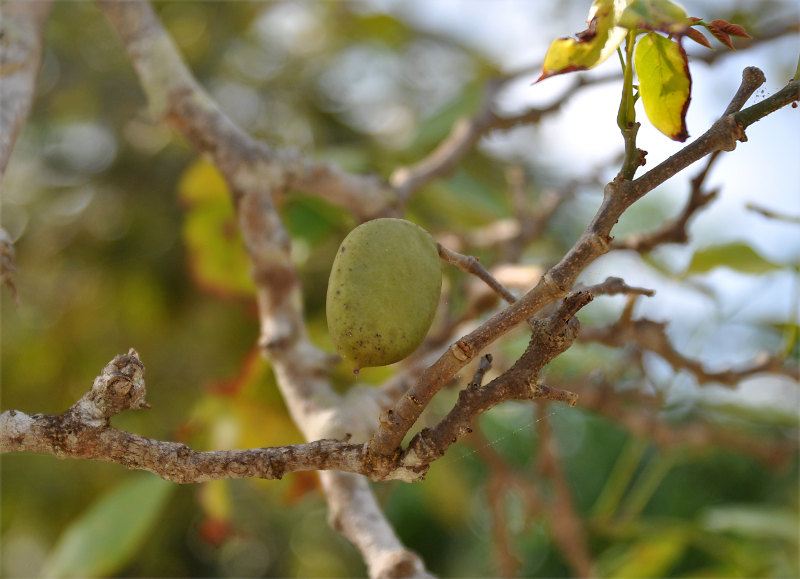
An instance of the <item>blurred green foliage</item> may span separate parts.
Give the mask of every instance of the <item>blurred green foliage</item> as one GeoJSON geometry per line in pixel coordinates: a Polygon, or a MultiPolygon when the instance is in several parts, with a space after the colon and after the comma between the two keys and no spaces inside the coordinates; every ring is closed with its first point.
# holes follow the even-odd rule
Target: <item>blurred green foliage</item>
{"type": "MultiPolygon", "coordinates": [[[[257,323],[247,265],[223,182],[181,139],[152,120],[121,45],[93,3],[58,3],[53,10],[34,109],[16,148],[3,190],[3,225],[16,240],[20,307],[2,300],[2,409],[59,414],[78,399],[108,360],[134,346],[146,362],[151,411],[116,416],[114,426],[149,437],[181,441],[201,450],[291,444],[302,440],[287,415],[269,367],[256,353],[257,323]]],[[[478,108],[484,83],[500,68],[477,50],[358,3],[254,3],[174,2],[155,5],[195,75],[235,120],[272,145],[292,146],[355,171],[376,171],[386,177],[395,167],[421,159],[448,133],[455,119],[478,108]]],[[[282,481],[224,481],[181,488],[111,465],[38,456],[2,456],[2,575],[35,576],[45,571],[55,576],[358,576],[365,572],[357,551],[327,525],[324,503],[312,473],[289,474],[282,481]],[[117,541],[111,551],[95,541],[99,528],[117,541]]],[[[539,485],[537,420],[551,421],[577,509],[586,520],[598,574],[613,576],[789,576],[797,574],[797,460],[771,467],[737,451],[705,447],[700,451],[658,448],[598,414],[555,406],[538,415],[527,405],[509,404],[480,417],[480,431],[513,471],[539,485]]],[[[490,576],[496,572],[488,483],[495,474],[477,450],[484,442],[467,440],[434,465],[424,484],[377,484],[374,489],[402,540],[423,556],[430,570],[445,576],[490,576]]],[[[512,215],[502,161],[478,148],[449,176],[431,184],[411,201],[409,216],[435,233],[479,228],[512,215]]],[[[302,192],[293,192],[279,209],[294,242],[293,255],[303,280],[310,336],[331,351],[324,320],[325,285],[335,248],[355,222],[345,211],[302,192]]],[[[567,576],[573,572],[553,541],[547,519],[524,512],[522,495],[508,492],[505,519],[522,576],[567,576]]],[[[676,421],[698,417],[730,423],[761,440],[787,440],[796,435],[797,422],[770,412],[742,414],[742,404],[713,410],[691,401],[676,421]]],[[[554,227],[523,258],[529,262],[552,264],[572,242],[598,199],[587,194],[555,216],[554,227]]],[[[748,246],[730,245],[697,253],[685,275],[700,275],[720,265],[754,275],[777,267],[748,246]]],[[[624,356],[600,346],[577,345],[548,368],[549,379],[569,381],[615,366],[624,356]]],[[[528,339],[514,335],[497,348],[497,367],[512,361],[528,339]]],[[[463,300],[464,278],[448,272],[455,314],[463,300]]],[[[581,315],[587,323],[617,314],[595,303],[581,315]]],[[[456,394],[451,389],[438,397],[431,411],[441,416],[456,394]]],[[[550,168],[530,166],[531,187],[538,191],[550,168]]],[[[493,253],[485,247],[463,247],[492,266],[493,253]]],[[[625,227],[645,229],[660,221],[644,209],[645,219],[625,227]]],[[[391,372],[378,369],[363,372],[364,381],[377,381],[391,372]]]]}

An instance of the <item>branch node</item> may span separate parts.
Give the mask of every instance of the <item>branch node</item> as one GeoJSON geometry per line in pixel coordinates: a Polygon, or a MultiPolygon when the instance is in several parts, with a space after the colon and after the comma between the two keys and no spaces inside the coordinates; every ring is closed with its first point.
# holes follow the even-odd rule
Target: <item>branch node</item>
{"type": "Polygon", "coordinates": [[[743,126],[737,122],[733,114],[731,114],[722,118],[718,123],[722,123],[724,129],[722,141],[720,147],[721,150],[729,152],[735,150],[738,142],[747,142],[747,138],[743,126]]]}
{"type": "Polygon", "coordinates": [[[563,288],[555,279],[552,275],[550,271],[547,271],[542,278],[542,282],[550,294],[552,296],[557,299],[564,296],[569,292],[569,288],[563,288]]]}
{"type": "Polygon", "coordinates": [[[455,358],[461,362],[465,362],[471,360],[474,355],[472,347],[463,340],[459,340],[450,347],[450,351],[455,358]]]}
{"type": "Polygon", "coordinates": [[[145,400],[146,392],[144,377],[145,368],[135,349],[131,348],[127,354],[117,356],[105,366],[100,376],[96,378],[90,391],[86,394],[73,406],[73,410],[89,424],[99,426],[106,423],[113,416],[127,409],[132,409],[136,410],[151,407],[145,400]]]}
{"type": "Polygon", "coordinates": [[[542,384],[537,381],[531,383],[532,395],[532,399],[540,399],[560,402],[564,402],[573,408],[577,403],[579,397],[578,394],[572,392],[551,387],[542,384]]]}
{"type": "Polygon", "coordinates": [[[607,235],[600,235],[592,231],[587,237],[590,244],[595,251],[602,255],[608,253],[611,248],[611,241],[614,239],[607,235]]]}

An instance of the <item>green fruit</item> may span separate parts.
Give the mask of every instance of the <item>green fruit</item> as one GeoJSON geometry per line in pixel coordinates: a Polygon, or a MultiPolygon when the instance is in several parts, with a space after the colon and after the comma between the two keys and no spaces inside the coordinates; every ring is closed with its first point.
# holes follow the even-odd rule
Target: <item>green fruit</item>
{"type": "Polygon", "coordinates": [[[425,230],[413,223],[401,219],[383,218],[367,222],[354,229],[343,241],[336,255],[329,280],[326,305],[328,328],[338,351],[353,367],[356,372],[363,367],[388,365],[405,358],[419,346],[431,325],[440,296],[442,277],[436,242],[425,230]]]}

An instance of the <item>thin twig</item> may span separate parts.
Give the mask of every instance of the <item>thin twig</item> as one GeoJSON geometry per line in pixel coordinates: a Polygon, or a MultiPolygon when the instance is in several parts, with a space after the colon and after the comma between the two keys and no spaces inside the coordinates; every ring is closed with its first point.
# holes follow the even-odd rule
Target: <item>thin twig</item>
{"type": "Polygon", "coordinates": [[[475,372],[473,378],[469,384],[470,387],[477,388],[481,387],[485,375],[491,368],[493,358],[491,354],[486,354],[481,357],[478,367],[475,372]]]}
{"type": "Polygon", "coordinates": [[[767,218],[788,223],[796,224],[800,224],[800,216],[789,215],[772,210],[755,203],[747,203],[745,208],[761,215],[767,218]]]}
{"type": "Polygon", "coordinates": [[[618,294],[651,296],[655,295],[655,291],[651,289],[646,288],[629,286],[624,280],[618,277],[609,277],[603,282],[583,288],[594,296],[601,295],[620,295],[618,294]]]}
{"type": "Polygon", "coordinates": [[[683,447],[706,451],[715,445],[754,457],[773,466],[780,466],[797,457],[798,439],[791,437],[782,440],[768,437],[757,437],[738,428],[725,428],[694,417],[675,422],[666,419],[662,411],[664,402],[659,398],[649,395],[638,388],[619,390],[608,380],[599,376],[594,379],[558,383],[559,387],[573,390],[580,395],[581,407],[600,414],[631,432],[634,436],[644,438],[666,448],[683,447]]]}
{"type": "Polygon", "coordinates": [[[700,362],[683,355],[674,348],[667,337],[665,324],[646,319],[622,320],[609,326],[594,328],[585,328],[578,339],[584,342],[597,342],[612,347],[634,346],[640,349],[656,353],[669,363],[676,370],[687,370],[693,374],[700,385],[719,384],[732,388],[748,377],[767,373],[787,376],[795,380],[800,380],[800,368],[787,366],[783,358],[764,353],[749,365],[738,369],[731,369],[715,372],[708,372],[700,362]]]}
{"type": "Polygon", "coordinates": [[[439,255],[443,260],[457,267],[462,271],[469,274],[474,275],[480,279],[485,283],[496,293],[509,303],[516,301],[516,297],[494,278],[480,263],[477,258],[460,254],[447,248],[442,245],[437,243],[439,255]]]}
{"type": "Polygon", "coordinates": [[[688,230],[689,222],[700,209],[708,205],[718,195],[718,190],[704,191],[703,186],[713,164],[719,157],[721,152],[717,151],[710,154],[701,172],[691,180],[691,188],[688,200],[678,216],[665,222],[654,231],[631,235],[624,240],[613,242],[612,249],[627,249],[642,253],[650,252],[657,246],[668,243],[687,243],[689,239],[688,230]]]}
{"type": "Polygon", "coordinates": [[[611,79],[603,77],[591,78],[579,77],[565,93],[544,108],[533,108],[520,114],[507,117],[497,115],[494,111],[496,97],[501,88],[509,81],[511,77],[499,77],[488,82],[484,90],[484,97],[479,111],[469,118],[463,118],[455,123],[449,135],[425,158],[412,166],[398,168],[391,176],[390,181],[401,201],[405,202],[417,191],[433,180],[447,174],[454,169],[458,162],[471,150],[481,137],[494,130],[503,130],[522,125],[539,123],[543,118],[561,109],[580,88],[611,79]]]}

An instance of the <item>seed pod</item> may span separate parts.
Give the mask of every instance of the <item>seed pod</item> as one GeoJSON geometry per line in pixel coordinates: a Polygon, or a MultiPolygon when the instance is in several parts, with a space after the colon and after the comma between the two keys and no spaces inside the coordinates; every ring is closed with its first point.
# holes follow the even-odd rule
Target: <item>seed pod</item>
{"type": "Polygon", "coordinates": [[[356,372],[363,367],[388,365],[405,358],[421,344],[431,325],[440,296],[442,277],[436,242],[425,230],[413,223],[401,219],[383,218],[367,222],[352,230],[341,244],[334,261],[328,285],[326,305],[328,328],[338,351],[353,367],[356,372]]]}

